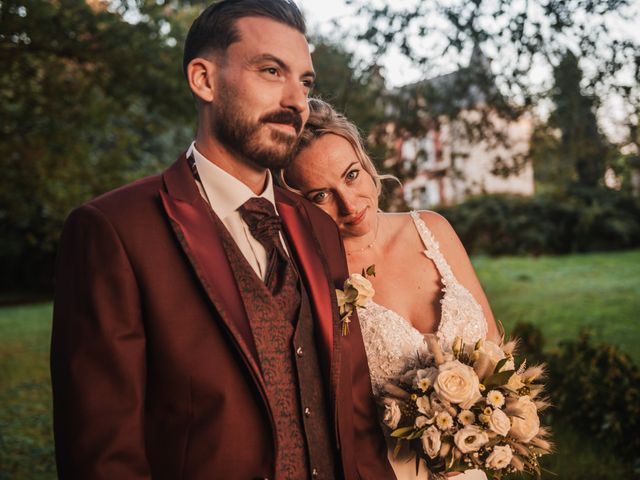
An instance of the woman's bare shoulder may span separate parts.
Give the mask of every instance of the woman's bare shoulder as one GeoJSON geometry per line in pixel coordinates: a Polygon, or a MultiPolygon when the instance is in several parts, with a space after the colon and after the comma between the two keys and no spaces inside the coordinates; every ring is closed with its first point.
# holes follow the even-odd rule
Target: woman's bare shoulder
{"type": "Polygon", "coordinates": [[[435,211],[425,210],[420,210],[418,213],[436,240],[440,240],[445,241],[454,239],[458,240],[458,237],[449,221],[443,216],[435,211]]]}

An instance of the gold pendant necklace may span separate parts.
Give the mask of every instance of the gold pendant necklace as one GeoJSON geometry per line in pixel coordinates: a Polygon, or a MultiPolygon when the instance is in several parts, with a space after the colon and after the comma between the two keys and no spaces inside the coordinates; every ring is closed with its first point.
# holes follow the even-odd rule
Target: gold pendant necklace
{"type": "Polygon", "coordinates": [[[361,253],[371,248],[375,245],[377,239],[379,228],[380,222],[380,218],[376,215],[377,220],[376,227],[373,240],[368,244],[361,248],[353,250],[347,250],[345,249],[347,256],[350,256],[354,254],[361,253]]]}

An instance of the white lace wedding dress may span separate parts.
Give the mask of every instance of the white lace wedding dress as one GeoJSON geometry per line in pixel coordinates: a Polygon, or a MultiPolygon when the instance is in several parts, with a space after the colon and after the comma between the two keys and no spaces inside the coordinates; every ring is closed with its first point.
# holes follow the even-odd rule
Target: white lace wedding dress
{"type": "MultiPolygon", "coordinates": [[[[375,303],[372,299],[364,308],[359,308],[358,313],[367,355],[374,394],[377,398],[388,381],[404,372],[416,357],[416,353],[427,349],[423,335],[404,318],[395,312],[375,303]]],[[[465,343],[475,343],[478,339],[487,337],[487,323],[481,307],[468,290],[458,282],[450,267],[441,253],[437,242],[417,212],[411,212],[411,216],[425,246],[424,254],[433,261],[441,276],[443,297],[441,301],[441,318],[436,333],[439,343],[445,348],[449,348],[456,336],[461,337],[465,343]]],[[[423,464],[417,477],[415,471],[415,460],[398,460],[393,458],[390,448],[389,459],[398,480],[424,480],[428,478],[423,464]]],[[[486,474],[477,470],[471,470],[454,477],[457,480],[486,480],[486,474]]]]}

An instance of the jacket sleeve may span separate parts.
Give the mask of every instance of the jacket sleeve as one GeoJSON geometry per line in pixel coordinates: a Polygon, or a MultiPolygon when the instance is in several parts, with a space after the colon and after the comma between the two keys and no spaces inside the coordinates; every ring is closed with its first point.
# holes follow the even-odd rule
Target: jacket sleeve
{"type": "Polygon", "coordinates": [[[145,333],[142,320],[138,288],[133,270],[121,240],[114,227],[96,206],[85,205],[72,213],[65,224],[57,257],[51,353],[51,368],[54,412],[54,431],[59,479],[89,478],[96,480],[121,478],[130,480],[150,479],[149,467],[145,456],[144,415],[146,365],[145,360],[145,333]]]}

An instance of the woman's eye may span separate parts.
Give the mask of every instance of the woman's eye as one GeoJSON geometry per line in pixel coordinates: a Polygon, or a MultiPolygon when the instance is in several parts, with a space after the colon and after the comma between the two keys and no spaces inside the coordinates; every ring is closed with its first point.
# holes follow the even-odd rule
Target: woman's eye
{"type": "Polygon", "coordinates": [[[328,195],[327,192],[318,192],[311,197],[311,201],[314,203],[318,204],[323,203],[326,199],[328,195]]]}
{"type": "Polygon", "coordinates": [[[360,169],[355,169],[350,171],[349,171],[346,176],[346,178],[348,181],[352,181],[358,178],[360,169]]]}

